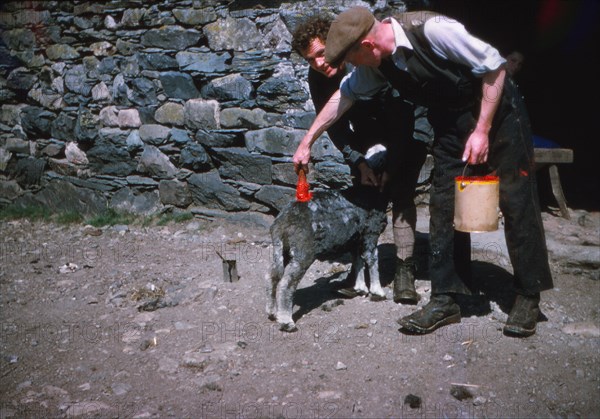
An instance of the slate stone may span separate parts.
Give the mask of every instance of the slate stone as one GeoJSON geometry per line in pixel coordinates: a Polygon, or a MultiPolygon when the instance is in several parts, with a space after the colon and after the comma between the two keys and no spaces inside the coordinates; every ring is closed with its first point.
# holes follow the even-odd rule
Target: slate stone
{"type": "Polygon", "coordinates": [[[171,102],[167,102],[156,110],[155,114],[155,118],[157,122],[161,123],[181,126],[184,125],[184,108],[182,104],[171,102]]]}
{"type": "Polygon", "coordinates": [[[227,211],[241,211],[249,209],[250,205],[246,200],[241,197],[239,192],[233,187],[223,182],[217,171],[206,172],[208,173],[196,174],[192,174],[188,179],[188,183],[194,203],[209,208],[226,210],[227,211]]]}
{"type": "Polygon", "coordinates": [[[51,135],[51,127],[52,121],[56,118],[55,114],[40,107],[28,106],[21,109],[21,124],[26,133],[33,138],[49,138],[51,135]]]}
{"type": "Polygon", "coordinates": [[[157,146],[163,144],[167,139],[170,133],[171,129],[165,126],[154,124],[144,124],[139,128],[139,132],[140,138],[144,143],[153,145],[157,146]]]}
{"type": "Polygon", "coordinates": [[[231,60],[231,54],[227,52],[197,52],[181,51],[177,53],[176,58],[178,64],[181,70],[186,71],[192,71],[202,73],[209,75],[214,74],[227,73],[230,67],[229,63],[231,60]]]}
{"type": "Polygon", "coordinates": [[[141,40],[142,45],[149,47],[156,47],[171,50],[184,50],[189,47],[197,44],[201,37],[201,33],[193,29],[185,29],[177,25],[173,26],[165,26],[158,29],[152,29],[145,32],[142,37],[141,40]]]}
{"type": "Polygon", "coordinates": [[[119,190],[113,195],[109,203],[109,207],[119,211],[137,214],[150,215],[159,211],[161,207],[158,191],[152,191],[139,193],[135,193],[131,188],[126,187],[119,190]]]}
{"type": "Polygon", "coordinates": [[[267,128],[253,131],[248,131],[245,135],[245,143],[248,151],[266,154],[292,156],[295,152],[301,140],[305,134],[305,131],[295,130],[288,130],[276,127],[267,128]]]}
{"type": "Polygon", "coordinates": [[[267,113],[263,110],[258,108],[256,109],[227,108],[222,110],[220,114],[220,122],[222,127],[227,128],[245,128],[254,129],[267,127],[269,123],[267,120],[267,113]]]}
{"type": "Polygon", "coordinates": [[[102,193],[84,188],[79,188],[68,182],[60,180],[56,180],[50,182],[44,189],[35,194],[29,194],[22,196],[15,201],[15,205],[25,207],[35,205],[47,208],[51,211],[59,213],[62,212],[77,213],[86,216],[92,216],[103,212],[107,206],[107,202],[102,193]]]}
{"type": "Polygon", "coordinates": [[[137,168],[139,172],[148,174],[159,179],[170,179],[175,177],[177,173],[177,169],[165,154],[155,147],[147,144],[144,149],[139,161],[137,168]]]}
{"type": "Polygon", "coordinates": [[[36,47],[37,43],[35,34],[29,29],[23,28],[16,28],[18,29],[7,30],[3,31],[1,35],[2,40],[6,45],[9,49],[16,50],[25,50],[36,47]]]}
{"type": "Polygon", "coordinates": [[[157,53],[147,54],[149,53],[138,53],[137,56],[140,68],[146,70],[165,70],[178,69],[179,64],[178,64],[177,60],[165,54],[157,53]]]}
{"type": "Polygon", "coordinates": [[[241,101],[251,99],[253,94],[253,85],[246,79],[238,74],[231,74],[223,77],[214,79],[201,89],[202,97],[216,99],[220,101],[241,101]]]}
{"type": "Polygon", "coordinates": [[[188,206],[192,203],[192,197],[187,182],[182,182],[178,180],[161,180],[159,184],[159,193],[160,201],[165,205],[173,205],[177,207],[184,208],[188,206]]]}
{"type": "Polygon", "coordinates": [[[183,129],[173,128],[172,128],[170,133],[171,139],[175,144],[175,145],[180,147],[183,146],[188,143],[191,139],[188,131],[183,129]]]}
{"type": "Polygon", "coordinates": [[[96,173],[122,177],[127,176],[134,172],[135,168],[135,162],[133,162],[129,153],[126,147],[116,145],[109,140],[102,138],[97,140],[92,148],[86,152],[91,167],[96,173]]]}
{"type": "Polygon", "coordinates": [[[181,150],[180,163],[183,167],[191,169],[195,171],[204,171],[209,169],[213,167],[212,161],[210,157],[206,151],[203,146],[197,143],[189,143],[181,150]]]}
{"type": "Polygon", "coordinates": [[[76,120],[74,118],[63,112],[51,123],[51,134],[53,138],[64,140],[72,140],[75,136],[74,132],[76,120]]]}
{"type": "Polygon", "coordinates": [[[65,73],[64,79],[66,88],[70,91],[79,95],[88,96],[90,95],[93,86],[93,82],[87,79],[86,71],[83,65],[76,65],[65,73]]]}
{"type": "Polygon", "coordinates": [[[219,172],[222,177],[237,180],[267,185],[272,183],[271,160],[267,157],[255,154],[251,154],[244,148],[215,148],[213,151],[220,163],[219,172]]]}
{"type": "Polygon", "coordinates": [[[204,25],[211,22],[217,20],[218,16],[213,8],[206,7],[201,9],[173,9],[172,12],[176,19],[180,22],[184,24],[193,26],[204,25]]]}
{"type": "Polygon", "coordinates": [[[160,80],[164,91],[167,96],[171,98],[183,99],[185,100],[199,97],[200,93],[196,87],[192,78],[189,74],[177,72],[164,72],[160,74],[160,80]]]}
{"type": "Polygon", "coordinates": [[[156,104],[157,100],[156,94],[156,90],[153,82],[149,79],[139,77],[141,78],[135,78],[131,83],[132,89],[132,93],[129,99],[134,103],[140,106],[144,106],[149,105],[156,104]]]}
{"type": "Polygon", "coordinates": [[[98,132],[98,121],[96,116],[89,110],[82,107],[78,110],[78,114],[75,126],[75,135],[77,140],[84,143],[89,142],[93,142],[97,136],[98,132]]]}
{"type": "Polygon", "coordinates": [[[260,44],[260,35],[255,23],[251,20],[246,18],[238,19],[228,17],[224,19],[220,19],[215,22],[208,24],[203,27],[203,32],[208,40],[208,44],[211,50],[219,51],[232,49],[236,51],[241,51],[254,49],[258,49],[260,44]]]}
{"type": "Polygon", "coordinates": [[[19,159],[16,163],[15,167],[9,171],[11,178],[15,179],[21,187],[26,188],[37,185],[39,185],[46,165],[46,160],[32,157],[26,157],[28,158],[19,159]]]}
{"type": "Polygon", "coordinates": [[[276,210],[276,211],[280,211],[290,202],[295,199],[295,188],[291,188],[277,185],[266,185],[254,195],[255,199],[276,210]]]}
{"type": "Polygon", "coordinates": [[[258,105],[268,110],[273,110],[282,112],[298,107],[302,107],[309,97],[299,80],[291,76],[284,76],[276,78],[270,78],[257,89],[257,96],[256,100],[258,105]]]}
{"type": "Polygon", "coordinates": [[[53,61],[62,60],[68,60],[75,59],[80,57],[80,55],[74,48],[69,45],[65,44],[54,44],[47,47],[45,52],[48,58],[53,61]]]}
{"type": "Polygon", "coordinates": [[[316,181],[320,183],[328,186],[333,189],[340,189],[351,186],[352,182],[350,174],[350,169],[347,165],[329,161],[324,161],[315,163],[316,181]]]}
{"type": "Polygon", "coordinates": [[[244,144],[242,136],[244,130],[205,130],[201,129],[196,132],[195,137],[196,141],[197,141],[204,146],[209,147],[238,147],[244,144]]]}
{"type": "Polygon", "coordinates": [[[184,112],[185,126],[191,129],[202,129],[207,130],[219,128],[219,104],[216,100],[189,99],[184,106],[184,112]]]}
{"type": "Polygon", "coordinates": [[[7,79],[6,84],[8,88],[19,91],[26,91],[30,90],[38,79],[36,75],[24,70],[20,69],[16,69],[10,73],[7,79]]]}

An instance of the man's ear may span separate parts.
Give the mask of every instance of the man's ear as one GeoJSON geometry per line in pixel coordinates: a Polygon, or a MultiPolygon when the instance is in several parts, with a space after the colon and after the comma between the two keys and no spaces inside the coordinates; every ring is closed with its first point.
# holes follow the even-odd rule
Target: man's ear
{"type": "Polygon", "coordinates": [[[373,50],[375,47],[375,43],[371,40],[367,38],[364,39],[360,41],[360,45],[370,50],[373,50]]]}

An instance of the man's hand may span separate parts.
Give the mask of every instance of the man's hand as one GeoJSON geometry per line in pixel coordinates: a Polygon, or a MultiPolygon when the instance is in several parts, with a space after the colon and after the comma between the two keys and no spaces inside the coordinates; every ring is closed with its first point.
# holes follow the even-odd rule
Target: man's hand
{"type": "Polygon", "coordinates": [[[361,174],[361,185],[375,186],[375,187],[379,186],[379,180],[373,171],[365,161],[363,161],[357,166],[361,174]]]}
{"type": "Polygon", "coordinates": [[[484,163],[488,160],[489,144],[489,138],[487,134],[476,130],[470,135],[466,143],[462,158],[463,162],[468,162],[468,164],[475,165],[484,163]]]}
{"type": "Polygon", "coordinates": [[[381,179],[379,187],[379,191],[382,193],[383,193],[388,183],[391,178],[390,174],[386,171],[384,171],[381,177],[381,179]]]}
{"type": "Polygon", "coordinates": [[[294,168],[297,175],[301,169],[308,175],[308,165],[310,158],[310,146],[307,146],[304,139],[299,145],[293,157],[294,168]]]}

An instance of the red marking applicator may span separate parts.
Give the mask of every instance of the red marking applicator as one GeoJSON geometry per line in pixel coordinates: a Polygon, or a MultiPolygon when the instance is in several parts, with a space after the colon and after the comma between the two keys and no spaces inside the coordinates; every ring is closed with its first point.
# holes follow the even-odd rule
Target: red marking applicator
{"type": "Polygon", "coordinates": [[[298,202],[307,202],[311,200],[313,194],[309,190],[309,185],[306,179],[305,173],[303,169],[299,169],[298,180],[296,191],[296,198],[298,202]]]}

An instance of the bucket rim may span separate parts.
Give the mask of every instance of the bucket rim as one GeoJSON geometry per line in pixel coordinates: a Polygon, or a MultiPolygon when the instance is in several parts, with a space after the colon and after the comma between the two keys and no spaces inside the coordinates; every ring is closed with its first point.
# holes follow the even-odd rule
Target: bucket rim
{"type": "Polygon", "coordinates": [[[498,183],[499,181],[499,176],[487,175],[485,176],[459,176],[455,177],[455,181],[458,182],[481,183],[498,183]]]}

